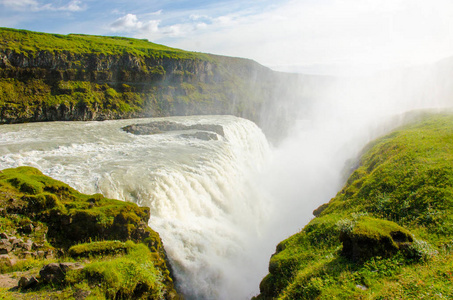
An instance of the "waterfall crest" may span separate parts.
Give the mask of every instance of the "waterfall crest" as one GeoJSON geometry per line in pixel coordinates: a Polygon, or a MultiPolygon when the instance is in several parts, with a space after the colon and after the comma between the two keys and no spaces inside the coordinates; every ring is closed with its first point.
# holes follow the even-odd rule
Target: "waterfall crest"
{"type": "Polygon", "coordinates": [[[261,223],[268,211],[266,197],[253,179],[264,165],[270,154],[269,146],[261,130],[253,123],[247,120],[230,116],[199,116],[195,117],[171,117],[172,121],[188,124],[220,124],[226,135],[207,141],[188,137],[177,131],[154,135],[135,135],[122,131],[121,127],[129,124],[150,122],[150,119],[97,122],[66,122],[8,125],[0,127],[0,169],[26,165],[38,168],[45,174],[65,182],[85,193],[101,193],[108,197],[129,201],[151,208],[150,226],[161,235],[176,275],[179,287],[188,299],[238,299],[252,296],[256,291],[260,278],[266,271],[266,264],[255,260],[254,253],[247,248],[260,234],[261,223]],[[260,269],[261,275],[249,275],[250,270],[260,269]]]}

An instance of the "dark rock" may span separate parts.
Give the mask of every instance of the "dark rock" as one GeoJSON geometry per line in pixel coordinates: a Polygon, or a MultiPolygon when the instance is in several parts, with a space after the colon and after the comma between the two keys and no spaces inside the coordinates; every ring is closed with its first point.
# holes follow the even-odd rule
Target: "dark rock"
{"type": "Polygon", "coordinates": [[[18,287],[22,289],[27,289],[31,288],[35,286],[39,283],[37,279],[33,276],[29,278],[23,277],[21,277],[18,283],[18,287]]]}
{"type": "Polygon", "coordinates": [[[325,203],[323,204],[313,211],[313,215],[316,217],[317,217],[328,207],[328,203],[325,203]]]}
{"type": "Polygon", "coordinates": [[[56,263],[52,263],[45,266],[41,269],[39,273],[41,278],[43,282],[48,283],[54,284],[58,284],[62,283],[65,278],[65,273],[60,266],[60,264],[56,263]]]}
{"type": "Polygon", "coordinates": [[[84,267],[82,264],[78,263],[71,263],[65,262],[67,263],[52,263],[45,266],[41,269],[39,273],[43,282],[47,283],[56,284],[60,284],[64,281],[67,271],[70,270],[80,269],[84,267]]]}
{"type": "Polygon", "coordinates": [[[34,231],[34,227],[31,223],[29,224],[28,224],[24,226],[23,226],[18,230],[21,232],[25,234],[29,234],[33,232],[34,231]]]}
{"type": "MultiPolygon", "coordinates": [[[[172,131],[198,130],[205,132],[215,133],[219,135],[224,136],[224,131],[222,125],[210,124],[201,124],[185,125],[180,123],[169,121],[155,121],[150,123],[130,125],[122,128],[126,132],[138,135],[149,135],[172,131]]],[[[204,139],[208,136],[205,134],[200,134],[201,139],[204,139]]],[[[210,139],[218,139],[217,135],[216,137],[210,139]]]]}
{"type": "Polygon", "coordinates": [[[0,233],[0,239],[4,239],[8,240],[9,238],[9,236],[5,233],[0,233]]]}

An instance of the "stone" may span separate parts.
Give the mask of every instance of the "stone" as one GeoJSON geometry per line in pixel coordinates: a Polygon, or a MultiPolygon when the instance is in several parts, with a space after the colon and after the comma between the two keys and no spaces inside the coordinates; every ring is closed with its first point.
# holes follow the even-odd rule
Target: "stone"
{"type": "Polygon", "coordinates": [[[54,284],[58,284],[62,283],[65,278],[65,273],[60,266],[60,264],[56,263],[52,263],[45,266],[41,269],[39,273],[41,278],[43,282],[48,283],[54,284]]]}
{"type": "Polygon", "coordinates": [[[9,255],[5,254],[1,254],[0,257],[0,262],[1,264],[5,264],[7,266],[13,266],[17,264],[17,262],[16,258],[12,257],[9,255]]]}
{"type": "Polygon", "coordinates": [[[9,240],[7,239],[1,239],[0,242],[0,254],[7,254],[12,251],[13,247],[13,246],[9,240]]]}
{"type": "Polygon", "coordinates": [[[65,273],[69,270],[74,270],[83,269],[85,265],[78,263],[62,262],[64,263],[60,263],[60,266],[64,273],[65,273]]]}
{"type": "Polygon", "coordinates": [[[25,242],[21,239],[20,239],[13,237],[14,238],[10,238],[9,241],[11,244],[13,248],[15,248],[19,247],[21,247],[19,246],[25,242]]]}
{"type": "Polygon", "coordinates": [[[44,258],[45,256],[45,252],[43,251],[36,251],[36,256],[40,258],[44,258]]]}
{"type": "Polygon", "coordinates": [[[35,242],[33,242],[33,249],[36,249],[41,248],[45,245],[43,244],[39,244],[35,242]]]}
{"type": "Polygon", "coordinates": [[[49,251],[46,251],[45,255],[46,259],[51,259],[55,257],[55,255],[53,251],[51,250],[47,250],[49,251]]]}
{"type": "Polygon", "coordinates": [[[37,279],[33,276],[29,277],[31,278],[23,277],[21,277],[18,283],[18,287],[22,289],[27,289],[31,288],[35,286],[39,283],[37,279]]]}
{"type": "Polygon", "coordinates": [[[25,243],[20,244],[20,247],[25,250],[30,251],[32,250],[33,246],[33,242],[30,240],[29,240],[25,243]]]}
{"type": "Polygon", "coordinates": [[[79,263],[73,263],[65,262],[63,263],[52,263],[45,266],[41,269],[39,273],[43,282],[48,283],[55,284],[59,284],[63,282],[65,278],[67,271],[70,270],[82,269],[84,266],[79,263]]]}
{"type": "Polygon", "coordinates": [[[364,291],[368,290],[369,289],[365,286],[358,284],[355,286],[359,289],[363,290],[364,291]]]}
{"type": "Polygon", "coordinates": [[[0,233],[0,239],[4,239],[8,240],[9,238],[9,237],[6,233],[2,232],[4,233],[0,233]]]}
{"type": "Polygon", "coordinates": [[[87,298],[91,293],[91,291],[87,290],[83,290],[78,288],[74,291],[73,296],[75,299],[76,300],[82,300],[87,298]]]}

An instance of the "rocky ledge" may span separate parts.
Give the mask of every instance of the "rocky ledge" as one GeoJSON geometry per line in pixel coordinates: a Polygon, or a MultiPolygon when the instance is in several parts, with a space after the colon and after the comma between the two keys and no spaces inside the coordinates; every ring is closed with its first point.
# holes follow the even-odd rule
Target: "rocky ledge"
{"type": "Polygon", "coordinates": [[[225,135],[222,125],[210,124],[199,124],[187,125],[175,122],[169,121],[155,121],[150,123],[142,124],[136,124],[127,126],[122,128],[126,132],[138,135],[148,135],[157,134],[174,131],[190,131],[199,130],[199,131],[187,133],[182,134],[181,137],[188,138],[195,138],[203,140],[218,140],[218,135],[224,137],[225,135]]]}
{"type": "Polygon", "coordinates": [[[43,175],[39,170],[29,167],[0,170],[0,271],[2,275],[0,279],[0,291],[12,299],[23,298],[24,294],[37,298],[63,299],[68,298],[84,299],[89,296],[99,299],[181,299],[175,289],[165,251],[160,236],[147,225],[150,215],[149,208],[139,207],[135,204],[106,198],[101,195],[88,195],[82,194],[63,183],[43,175]]]}

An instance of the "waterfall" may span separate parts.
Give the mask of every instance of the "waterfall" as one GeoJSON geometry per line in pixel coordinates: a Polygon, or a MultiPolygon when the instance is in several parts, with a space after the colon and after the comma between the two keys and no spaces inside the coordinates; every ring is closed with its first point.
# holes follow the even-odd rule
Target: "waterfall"
{"type": "Polygon", "coordinates": [[[269,146],[261,130],[253,123],[247,120],[231,116],[198,116],[194,117],[172,117],[166,119],[185,124],[217,124],[222,126],[225,134],[217,139],[208,141],[183,136],[178,130],[155,135],[134,135],[120,130],[125,125],[151,122],[151,119],[92,122],[65,122],[4,125],[0,127],[0,169],[25,165],[36,167],[47,175],[67,183],[84,193],[102,193],[107,197],[130,201],[151,208],[150,226],[160,234],[175,272],[178,286],[187,299],[246,299],[256,294],[259,282],[266,272],[267,261],[275,246],[256,254],[256,246],[262,234],[261,230],[269,212],[269,203],[265,195],[254,179],[263,167],[270,154],[269,146]]]}

